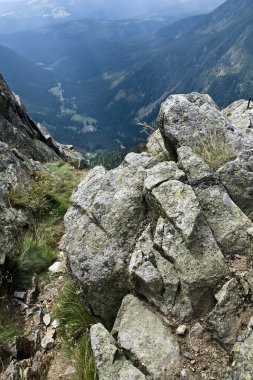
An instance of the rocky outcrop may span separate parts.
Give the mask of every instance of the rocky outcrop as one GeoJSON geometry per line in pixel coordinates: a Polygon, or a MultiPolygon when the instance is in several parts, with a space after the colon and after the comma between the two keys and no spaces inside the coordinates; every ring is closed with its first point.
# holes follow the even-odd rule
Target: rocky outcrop
{"type": "Polygon", "coordinates": [[[111,332],[100,324],[93,326],[91,330],[91,341],[100,379],[196,379],[225,378],[232,348],[240,340],[240,350],[251,350],[243,332],[253,312],[252,262],[253,240],[252,207],[251,203],[253,174],[251,160],[253,141],[251,136],[222,114],[209,96],[193,93],[186,95],[173,95],[162,104],[159,119],[159,129],[149,139],[147,152],[142,154],[130,153],[116,170],[108,171],[101,167],[94,168],[72,195],[71,206],[65,218],[67,232],[65,246],[70,269],[81,288],[87,305],[94,314],[100,317],[107,328],[113,327],[111,332]],[[202,157],[194,152],[196,141],[213,135],[219,136],[228,147],[232,147],[238,154],[237,158],[224,164],[216,171],[207,164],[202,157]]]}
{"type": "Polygon", "coordinates": [[[32,182],[32,176],[36,170],[39,170],[39,164],[32,160],[30,160],[16,149],[12,149],[6,144],[0,141],[0,267],[4,264],[6,257],[14,258],[18,252],[17,239],[19,231],[28,224],[29,218],[27,213],[23,210],[18,210],[11,207],[8,197],[10,189],[17,185],[26,186],[32,182]]]}
{"type": "Polygon", "coordinates": [[[12,188],[24,188],[33,182],[35,173],[44,169],[42,163],[50,161],[61,160],[70,161],[81,169],[87,164],[82,154],[78,152],[71,146],[64,146],[54,141],[50,135],[49,135],[29,117],[18,96],[11,92],[4,80],[0,75],[0,270],[5,261],[6,257],[13,258],[18,254],[18,246],[17,241],[19,233],[23,228],[29,224],[29,214],[24,210],[18,210],[11,207],[9,200],[9,193],[12,188]]]}
{"type": "MultiPolygon", "coordinates": [[[[158,123],[161,133],[164,138],[165,145],[169,152],[175,152],[175,148],[184,145],[192,147],[200,140],[215,135],[225,142],[229,146],[233,147],[237,151],[252,148],[253,137],[247,134],[228,119],[224,114],[220,112],[218,108],[209,95],[200,95],[197,93],[190,94],[172,95],[163,103],[162,103],[158,119],[158,123]]],[[[246,100],[245,104],[247,108],[246,100]]]]}
{"type": "Polygon", "coordinates": [[[42,162],[45,162],[62,159],[66,161],[73,161],[78,168],[82,169],[86,166],[86,162],[82,153],[77,151],[73,146],[64,145],[57,143],[41,125],[35,123],[28,114],[19,97],[12,92],[0,74],[0,141],[4,142],[12,148],[18,149],[22,154],[31,159],[42,162]]]}

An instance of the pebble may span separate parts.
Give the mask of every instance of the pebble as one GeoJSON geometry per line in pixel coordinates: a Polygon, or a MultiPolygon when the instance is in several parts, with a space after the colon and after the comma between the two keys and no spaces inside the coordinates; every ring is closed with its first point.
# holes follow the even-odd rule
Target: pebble
{"type": "Polygon", "coordinates": [[[26,296],[26,292],[22,291],[15,291],[14,293],[14,297],[21,300],[24,300],[26,296]]]}
{"type": "Polygon", "coordinates": [[[183,355],[184,357],[190,360],[193,360],[193,355],[189,352],[184,352],[183,355]]]}
{"type": "Polygon", "coordinates": [[[57,328],[60,326],[60,320],[58,319],[54,319],[51,325],[52,327],[56,329],[57,328]]]}
{"type": "Polygon", "coordinates": [[[39,325],[42,322],[44,313],[43,312],[41,309],[37,311],[36,311],[33,316],[33,320],[35,325],[39,325]]]}
{"type": "Polygon", "coordinates": [[[66,270],[66,266],[61,262],[56,262],[48,268],[50,272],[55,273],[64,273],[66,270]]]}
{"type": "Polygon", "coordinates": [[[66,370],[64,374],[66,376],[71,375],[76,373],[76,371],[75,367],[71,366],[69,366],[66,370]]]}
{"type": "Polygon", "coordinates": [[[183,369],[180,374],[180,380],[195,380],[195,379],[194,375],[193,375],[191,370],[187,369],[183,369]]]}
{"type": "Polygon", "coordinates": [[[54,338],[56,334],[56,330],[50,327],[51,328],[47,329],[46,334],[46,336],[50,338],[54,338]]]}
{"type": "Polygon", "coordinates": [[[191,329],[191,336],[194,337],[200,338],[203,334],[204,330],[203,326],[198,322],[194,324],[191,329]]]}
{"type": "Polygon", "coordinates": [[[49,350],[53,348],[54,346],[54,339],[51,337],[46,336],[42,339],[41,343],[41,347],[47,350],[49,350]]]}
{"type": "Polygon", "coordinates": [[[181,336],[185,335],[185,334],[187,330],[187,326],[185,325],[181,325],[177,328],[176,333],[176,334],[181,336]]]}
{"type": "Polygon", "coordinates": [[[49,326],[51,322],[51,316],[48,312],[48,314],[45,314],[43,317],[43,321],[46,326],[49,326]]]}

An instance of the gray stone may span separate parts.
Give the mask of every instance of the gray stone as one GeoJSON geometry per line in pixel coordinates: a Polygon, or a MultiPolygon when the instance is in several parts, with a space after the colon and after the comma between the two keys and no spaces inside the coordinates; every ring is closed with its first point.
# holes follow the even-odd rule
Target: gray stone
{"type": "Polygon", "coordinates": [[[190,186],[176,180],[170,180],[153,189],[152,194],[160,206],[162,212],[175,226],[180,232],[184,238],[186,242],[190,241],[192,236],[195,231],[201,211],[200,210],[199,203],[194,192],[190,186]]]}
{"type": "Polygon", "coordinates": [[[56,262],[49,267],[48,270],[53,273],[62,273],[66,272],[67,269],[65,265],[61,262],[58,261],[56,262]]]}
{"type": "Polygon", "coordinates": [[[123,167],[107,172],[101,168],[93,169],[87,179],[87,183],[83,182],[73,195],[71,201],[72,205],[65,216],[66,233],[65,248],[71,270],[81,286],[86,300],[95,314],[102,317],[108,326],[112,323],[120,306],[121,300],[128,291],[127,274],[127,264],[130,247],[132,247],[134,237],[140,228],[146,216],[146,206],[144,202],[142,191],[145,173],[145,169],[132,166],[123,167]]]}
{"type": "Polygon", "coordinates": [[[185,325],[180,325],[176,330],[176,334],[179,335],[183,336],[183,334],[184,336],[187,330],[187,326],[185,325]]]}
{"type": "Polygon", "coordinates": [[[229,120],[232,124],[233,125],[244,132],[252,136],[252,126],[253,112],[252,108],[247,108],[248,102],[248,100],[242,99],[241,99],[232,103],[224,109],[223,108],[222,112],[229,120]]]}
{"type": "Polygon", "coordinates": [[[191,327],[190,332],[190,334],[192,337],[201,338],[202,334],[203,336],[204,330],[204,329],[202,325],[198,322],[197,322],[191,327]]]}
{"type": "Polygon", "coordinates": [[[141,368],[153,378],[162,378],[163,375],[172,376],[176,374],[179,368],[180,359],[179,348],[177,341],[173,336],[169,328],[155,312],[151,310],[143,303],[134,296],[129,295],[124,298],[112,332],[117,338],[118,346],[122,348],[124,352],[127,352],[128,357],[134,362],[140,363],[141,368]]]}
{"type": "Polygon", "coordinates": [[[242,252],[246,253],[250,260],[253,250],[253,243],[252,236],[250,232],[252,228],[252,222],[233,201],[230,197],[226,189],[212,173],[208,169],[205,163],[188,149],[180,148],[179,151],[180,165],[186,173],[189,181],[192,185],[201,207],[202,211],[213,234],[223,253],[230,255],[240,254],[242,252]],[[188,159],[186,153],[188,151],[188,159]],[[196,161],[196,165],[193,164],[196,161]]]}
{"type": "Polygon", "coordinates": [[[147,144],[147,152],[152,155],[155,156],[160,155],[158,154],[163,154],[164,158],[167,160],[168,160],[172,157],[170,157],[168,152],[165,147],[163,138],[159,129],[158,129],[155,131],[149,136],[147,144]]]}
{"type": "Polygon", "coordinates": [[[236,343],[233,349],[233,359],[232,370],[228,372],[226,376],[224,376],[224,380],[229,380],[242,379],[252,380],[253,368],[253,331],[248,338],[244,342],[236,343]]]}
{"type": "Polygon", "coordinates": [[[91,344],[97,367],[100,380],[109,380],[113,379],[126,380],[145,380],[146,377],[136,368],[129,362],[126,359],[118,350],[116,346],[116,342],[107,330],[103,326],[102,324],[97,324],[92,326],[90,331],[91,339],[91,344]]]}
{"type": "Polygon", "coordinates": [[[21,300],[24,300],[26,296],[26,292],[22,291],[15,291],[14,293],[14,297],[21,300]]]}
{"type": "Polygon", "coordinates": [[[48,336],[46,336],[42,339],[41,343],[41,347],[45,349],[45,350],[49,350],[53,348],[54,346],[54,344],[55,342],[53,338],[48,336]]]}
{"type": "Polygon", "coordinates": [[[185,173],[180,170],[175,162],[171,161],[168,162],[166,161],[156,165],[150,169],[147,170],[147,176],[145,180],[144,185],[145,189],[149,190],[149,191],[163,183],[169,180],[176,180],[183,181],[185,178],[185,173]]]}
{"type": "Polygon", "coordinates": [[[48,313],[43,316],[43,321],[46,326],[49,326],[51,322],[51,315],[48,313]]]}
{"type": "Polygon", "coordinates": [[[206,329],[211,332],[212,336],[216,339],[228,350],[232,348],[240,332],[241,324],[241,319],[240,314],[237,313],[241,304],[242,304],[242,299],[245,295],[244,290],[242,283],[245,280],[237,278],[239,279],[230,279],[222,288],[218,294],[216,294],[216,298],[218,302],[215,307],[208,316],[206,323],[206,329]]]}
{"type": "Polygon", "coordinates": [[[157,155],[153,156],[153,155],[146,152],[144,152],[139,154],[137,153],[131,153],[127,154],[124,160],[121,165],[123,167],[129,166],[147,168],[145,169],[151,168],[159,163],[164,161],[165,157],[164,158],[164,154],[161,153],[157,155]]]}
{"type": "Polygon", "coordinates": [[[204,163],[202,159],[195,154],[193,152],[191,148],[186,146],[181,146],[177,151],[179,161],[178,166],[184,170],[191,185],[197,185],[201,183],[210,181],[214,182],[214,174],[212,169],[205,163],[204,163]]]}
{"type": "Polygon", "coordinates": [[[158,125],[162,135],[165,140],[165,145],[168,151],[175,153],[177,147],[185,145],[191,147],[195,146],[196,142],[201,139],[208,138],[214,134],[236,150],[239,151],[252,147],[253,138],[235,126],[231,124],[229,120],[220,111],[208,94],[191,93],[189,94],[171,95],[162,103],[158,119],[158,125]]]}
{"type": "Polygon", "coordinates": [[[240,254],[243,252],[250,258],[252,257],[253,249],[253,240],[251,235],[247,231],[252,227],[252,223],[249,219],[232,200],[225,189],[222,185],[211,185],[210,187],[204,188],[199,187],[196,192],[204,214],[217,242],[225,254],[230,255],[240,254]]]}
{"type": "Polygon", "coordinates": [[[11,147],[16,148],[27,157],[42,162],[50,161],[60,159],[60,157],[54,149],[50,146],[48,144],[45,138],[37,126],[27,113],[25,109],[10,90],[4,81],[2,75],[0,78],[0,107],[1,111],[0,130],[0,140],[6,143],[11,147]]]}
{"type": "MultiPolygon", "coordinates": [[[[165,220],[159,220],[155,237],[156,248],[163,253],[163,260],[166,258],[170,261],[171,269],[168,273],[164,272],[162,278],[164,283],[174,277],[174,282],[175,286],[173,292],[174,298],[172,302],[173,308],[167,304],[167,312],[163,311],[165,314],[171,313],[182,322],[182,321],[200,313],[207,313],[213,305],[214,289],[221,279],[225,277],[227,273],[227,268],[222,254],[205,220],[201,217],[198,222],[197,227],[190,246],[186,244],[183,238],[171,223],[165,220]],[[176,287],[176,277],[178,282],[176,287]]],[[[168,291],[171,292],[171,285],[168,284],[168,291]]],[[[167,286],[165,285],[165,293],[167,286]]],[[[166,297],[164,299],[166,303],[166,297]]]]}
{"type": "Polygon", "coordinates": [[[196,379],[192,371],[188,369],[183,369],[180,374],[180,380],[194,380],[196,379]]]}
{"type": "Polygon", "coordinates": [[[240,209],[251,219],[253,218],[253,150],[248,150],[243,152],[233,161],[231,161],[226,164],[217,171],[217,175],[223,184],[226,188],[230,196],[240,209]]]}

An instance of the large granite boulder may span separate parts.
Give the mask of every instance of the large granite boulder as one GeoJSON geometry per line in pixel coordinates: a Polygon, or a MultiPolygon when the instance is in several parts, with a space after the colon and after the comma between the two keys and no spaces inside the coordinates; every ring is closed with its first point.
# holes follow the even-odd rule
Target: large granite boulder
{"type": "Polygon", "coordinates": [[[162,103],[158,119],[158,124],[165,143],[166,148],[171,152],[176,153],[175,149],[183,145],[194,147],[199,140],[209,138],[215,135],[229,146],[234,148],[237,152],[252,147],[253,141],[253,137],[248,135],[231,123],[227,117],[221,113],[216,105],[208,94],[191,93],[190,94],[172,95],[162,103]]]}
{"type": "Polygon", "coordinates": [[[229,120],[234,126],[246,133],[250,136],[253,136],[253,111],[252,102],[251,102],[249,108],[248,105],[248,100],[242,99],[241,99],[234,102],[225,108],[222,112],[229,120]]]}
{"type": "Polygon", "coordinates": [[[102,380],[109,380],[113,379],[124,380],[145,380],[145,375],[137,368],[130,363],[126,358],[116,345],[118,345],[114,339],[102,324],[96,324],[91,327],[91,344],[93,351],[98,371],[99,379],[102,380]]]}
{"type": "Polygon", "coordinates": [[[67,232],[65,242],[65,251],[67,252],[70,268],[82,287],[85,299],[95,315],[100,316],[108,325],[112,324],[123,298],[128,290],[128,283],[126,273],[129,253],[135,237],[146,217],[146,207],[142,192],[145,170],[141,167],[128,165],[112,171],[108,172],[102,167],[95,168],[79,186],[72,196],[70,208],[65,218],[67,232]]]}
{"type": "Polygon", "coordinates": [[[176,339],[172,334],[170,327],[166,325],[165,321],[146,305],[137,298],[131,295],[129,295],[124,298],[112,331],[112,335],[117,339],[117,344],[126,354],[139,368],[147,377],[154,378],[172,377],[179,370],[180,358],[180,350],[176,339]]]}
{"type": "Polygon", "coordinates": [[[108,329],[113,326],[111,333],[99,323],[91,328],[91,341],[100,379],[145,379],[149,380],[187,378],[205,379],[205,372],[225,380],[230,352],[236,342],[241,339],[247,319],[253,314],[253,282],[252,278],[253,236],[251,189],[252,176],[251,163],[253,140],[249,133],[235,125],[221,112],[209,96],[193,93],[188,95],[177,95],[169,97],[162,105],[159,120],[160,131],[156,131],[149,139],[147,151],[141,154],[129,153],[119,167],[109,172],[102,167],[94,168],[72,195],[71,206],[65,218],[66,228],[65,250],[71,272],[81,288],[86,304],[94,315],[99,316],[108,329]],[[224,144],[238,152],[238,156],[215,171],[194,149],[196,141],[214,134],[222,138],[224,144]],[[217,368],[214,358],[218,351],[223,368],[217,368]]]}
{"type": "Polygon", "coordinates": [[[236,159],[227,163],[223,166],[217,171],[217,175],[222,183],[225,187],[233,200],[248,217],[252,220],[253,216],[253,150],[246,150],[241,153],[236,159]]]}

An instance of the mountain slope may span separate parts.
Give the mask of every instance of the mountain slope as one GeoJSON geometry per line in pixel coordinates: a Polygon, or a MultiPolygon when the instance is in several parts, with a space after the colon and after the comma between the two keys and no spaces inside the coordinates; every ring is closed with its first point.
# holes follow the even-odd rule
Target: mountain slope
{"type": "Polygon", "coordinates": [[[151,0],[131,0],[127,2],[124,0],[107,0],[106,2],[102,0],[85,0],[85,5],[83,0],[25,0],[13,1],[1,0],[0,15],[0,33],[6,33],[23,30],[40,26],[60,23],[65,20],[71,20],[83,18],[87,18],[106,19],[110,20],[132,18],[139,18],[144,16],[150,18],[150,14],[161,16],[166,16],[172,21],[198,13],[207,12],[225,0],[203,0],[194,0],[194,3],[184,0],[179,2],[170,0],[170,5],[163,9],[165,1],[161,0],[154,2],[151,0]]]}
{"type": "MultiPolygon", "coordinates": [[[[236,99],[252,96],[253,72],[253,2],[249,0],[242,0],[239,5],[236,0],[229,0],[210,14],[189,18],[163,28],[154,35],[147,33],[141,33],[140,24],[133,22],[110,22],[89,20],[75,21],[29,33],[23,33],[15,40],[15,36],[1,37],[0,42],[4,42],[29,57],[34,63],[38,63],[55,77],[54,85],[45,89],[53,102],[57,103],[56,111],[48,114],[46,108],[41,115],[33,111],[38,108],[35,98],[28,105],[37,120],[46,124],[58,140],[91,149],[110,147],[129,146],[137,144],[144,138],[134,123],[135,118],[154,120],[161,101],[170,93],[196,91],[210,93],[221,107],[236,99]]],[[[25,98],[25,93],[20,93],[25,98]]]]}

